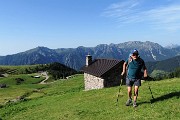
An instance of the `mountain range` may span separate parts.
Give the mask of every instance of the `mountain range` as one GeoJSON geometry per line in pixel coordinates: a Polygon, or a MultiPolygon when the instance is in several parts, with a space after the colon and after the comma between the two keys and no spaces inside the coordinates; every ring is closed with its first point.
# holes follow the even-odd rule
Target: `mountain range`
{"type": "Polygon", "coordinates": [[[93,59],[100,58],[108,58],[113,59],[126,60],[128,57],[130,52],[134,49],[138,49],[139,52],[142,59],[143,58],[145,62],[152,61],[159,61],[174,57],[180,55],[180,46],[175,47],[171,48],[163,47],[159,44],[148,41],[144,42],[136,41],[129,41],[131,42],[126,42],[118,44],[112,44],[106,45],[108,44],[102,44],[98,45],[95,47],[85,47],[81,46],[76,48],[66,48],[50,49],[46,47],[39,47],[25,51],[20,53],[4,56],[0,56],[0,64],[3,65],[17,65],[38,64],[43,64],[55,62],[59,62],[74,69],[79,70],[84,64],[85,66],[85,56],[89,54],[92,55],[93,59]]]}

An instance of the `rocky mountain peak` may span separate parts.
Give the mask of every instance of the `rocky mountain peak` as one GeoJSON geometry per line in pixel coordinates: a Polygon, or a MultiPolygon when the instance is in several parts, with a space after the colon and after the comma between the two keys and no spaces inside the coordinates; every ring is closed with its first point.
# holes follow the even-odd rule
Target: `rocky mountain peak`
{"type": "Polygon", "coordinates": [[[180,49],[178,48],[169,49],[165,48],[160,45],[159,44],[148,41],[144,42],[138,41],[131,41],[127,42],[118,44],[109,44],[111,45],[103,44],[98,45],[95,47],[85,47],[81,46],[77,48],[68,48],[50,49],[46,47],[42,47],[40,46],[30,50],[20,53],[12,55],[4,56],[0,56],[0,64],[3,65],[16,65],[37,64],[41,64],[53,62],[59,62],[77,70],[79,70],[84,64],[85,66],[85,57],[87,54],[91,54],[93,58],[93,59],[100,58],[110,58],[114,59],[125,60],[128,58],[129,54],[132,50],[136,48],[139,52],[141,57],[146,61],[144,62],[151,61],[157,61],[167,59],[175,56],[180,54],[180,49]]]}

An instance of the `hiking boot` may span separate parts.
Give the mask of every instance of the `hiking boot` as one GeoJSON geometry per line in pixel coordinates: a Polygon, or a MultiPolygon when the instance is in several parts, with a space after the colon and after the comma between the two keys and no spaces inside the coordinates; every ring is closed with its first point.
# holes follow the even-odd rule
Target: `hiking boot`
{"type": "Polygon", "coordinates": [[[137,107],[137,105],[135,101],[133,104],[133,107],[137,107]]]}
{"type": "Polygon", "coordinates": [[[126,106],[128,106],[132,103],[132,99],[128,99],[126,103],[126,106]]]}

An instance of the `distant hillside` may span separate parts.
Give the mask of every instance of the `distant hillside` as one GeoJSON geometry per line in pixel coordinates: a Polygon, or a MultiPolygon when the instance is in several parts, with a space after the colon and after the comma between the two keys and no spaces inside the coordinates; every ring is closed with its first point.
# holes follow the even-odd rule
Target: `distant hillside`
{"type": "Polygon", "coordinates": [[[3,65],[23,65],[40,64],[44,64],[48,63],[57,62],[59,61],[59,59],[58,55],[55,50],[50,49],[45,47],[39,47],[23,52],[17,54],[9,55],[1,57],[0,58],[0,64],[3,65]]]}
{"type": "Polygon", "coordinates": [[[175,57],[161,61],[153,62],[147,62],[146,65],[148,69],[149,73],[150,73],[154,70],[161,70],[167,72],[171,72],[175,70],[176,68],[180,67],[180,56],[177,56],[175,57]]]}
{"type": "Polygon", "coordinates": [[[48,73],[52,75],[53,79],[57,79],[64,78],[71,75],[76,74],[77,74],[77,71],[60,63],[56,62],[48,64],[29,65],[23,66],[25,65],[19,66],[0,66],[0,75],[5,73],[12,74],[27,74],[36,73],[40,71],[48,71],[48,73]]]}
{"type": "Polygon", "coordinates": [[[151,61],[159,61],[174,57],[178,55],[180,55],[180,46],[173,48],[167,48],[163,47],[156,43],[150,42],[149,41],[145,42],[135,41],[130,41],[132,42],[128,42],[117,44],[112,44],[108,45],[104,44],[97,45],[96,47],[85,47],[81,46],[77,48],[68,48],[50,49],[46,47],[39,47],[23,52],[16,54],[11,55],[3,56],[0,57],[0,64],[3,65],[17,65],[38,64],[43,64],[55,62],[59,62],[74,69],[79,70],[84,64],[85,66],[85,56],[90,53],[93,57],[93,59],[100,58],[110,58],[123,60],[127,59],[130,52],[131,51],[135,48],[139,50],[140,54],[140,55],[146,62],[151,61]]]}

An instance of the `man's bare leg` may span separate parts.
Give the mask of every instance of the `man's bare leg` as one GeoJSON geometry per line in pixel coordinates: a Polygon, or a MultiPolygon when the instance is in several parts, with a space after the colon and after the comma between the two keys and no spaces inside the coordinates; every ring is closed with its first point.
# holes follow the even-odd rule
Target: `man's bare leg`
{"type": "Polygon", "coordinates": [[[126,106],[129,106],[131,104],[132,100],[132,87],[128,86],[128,99],[126,103],[126,106]]]}
{"type": "Polygon", "coordinates": [[[138,105],[136,105],[138,94],[138,92],[139,86],[135,86],[134,89],[134,102],[133,106],[136,107],[138,105]]]}
{"type": "Polygon", "coordinates": [[[128,86],[128,96],[129,98],[127,99],[132,99],[132,87],[128,86]]]}

